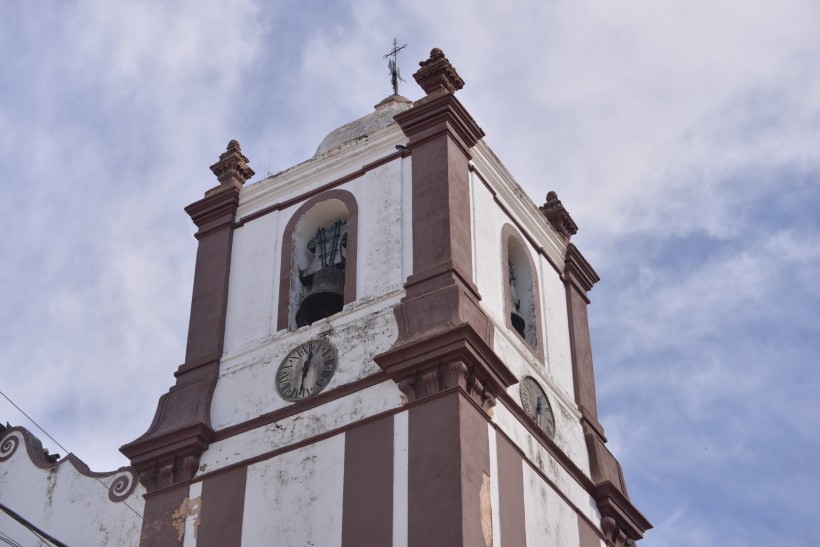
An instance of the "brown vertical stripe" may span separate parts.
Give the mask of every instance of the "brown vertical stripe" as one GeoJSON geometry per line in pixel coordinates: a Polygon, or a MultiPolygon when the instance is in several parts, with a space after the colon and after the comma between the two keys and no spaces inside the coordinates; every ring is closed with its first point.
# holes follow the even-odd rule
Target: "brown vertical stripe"
{"type": "Polygon", "coordinates": [[[524,491],[523,480],[523,463],[520,455],[503,435],[497,435],[497,456],[499,495],[500,538],[502,547],[522,547],[526,545],[524,491]]]}
{"type": "Polygon", "coordinates": [[[240,545],[241,541],[244,508],[247,467],[240,467],[225,473],[221,473],[203,481],[200,524],[197,536],[197,547],[218,547],[240,545]]]}
{"type": "Polygon", "coordinates": [[[393,462],[393,415],[345,432],[344,476],[342,522],[342,547],[389,546],[392,542],[393,462]]]}
{"type": "Polygon", "coordinates": [[[458,393],[433,399],[409,409],[408,500],[408,547],[461,546],[461,504],[458,393]]]}
{"type": "Polygon", "coordinates": [[[601,547],[602,541],[600,537],[587,521],[579,515],[578,516],[579,542],[579,547],[601,547]]]}
{"type": "Polygon", "coordinates": [[[489,485],[489,455],[486,417],[458,391],[412,407],[409,413],[408,500],[409,547],[449,546],[473,547],[491,545],[491,517],[489,511],[482,511],[482,489],[489,485]]]}
{"type": "Polygon", "coordinates": [[[180,522],[183,526],[187,512],[187,499],[189,487],[188,482],[176,487],[166,489],[157,494],[147,497],[143,514],[143,522],[140,539],[140,547],[149,547],[160,545],[169,547],[182,545],[184,534],[184,528],[178,529],[180,522]]]}
{"type": "Polygon", "coordinates": [[[461,475],[463,538],[463,547],[482,546],[490,547],[492,543],[492,514],[490,502],[490,471],[488,425],[486,414],[479,410],[467,399],[459,394],[458,399],[460,407],[461,475]],[[482,488],[487,504],[482,507],[482,488]]]}

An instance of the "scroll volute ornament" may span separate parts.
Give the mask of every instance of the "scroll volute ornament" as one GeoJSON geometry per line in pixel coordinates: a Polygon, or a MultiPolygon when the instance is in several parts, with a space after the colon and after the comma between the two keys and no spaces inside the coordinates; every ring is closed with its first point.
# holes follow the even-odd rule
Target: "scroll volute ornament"
{"type": "Polygon", "coordinates": [[[464,86],[464,82],[444,54],[441,49],[435,48],[431,50],[430,59],[419,62],[420,68],[413,76],[419,86],[425,91],[428,99],[438,97],[447,94],[451,94],[460,89],[464,86]]]}

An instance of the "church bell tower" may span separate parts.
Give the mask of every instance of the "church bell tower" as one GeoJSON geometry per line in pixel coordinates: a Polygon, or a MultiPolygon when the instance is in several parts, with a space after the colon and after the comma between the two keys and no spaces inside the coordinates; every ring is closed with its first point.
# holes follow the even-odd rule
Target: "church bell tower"
{"type": "Polygon", "coordinates": [[[609,450],[598,418],[587,315],[588,294],[599,277],[570,240],[577,228],[554,191],[539,208],[527,196],[484,141],[484,132],[454,94],[465,84],[441,50],[435,48],[413,76],[426,95],[414,102],[399,95],[394,51],[394,93],[375,106],[375,111],[329,133],[310,160],[247,186],[254,173],[235,140],[211,168],[220,183],[185,209],[195,224],[198,244],[186,355],[145,434],[122,447],[146,490],[141,545],[215,546],[240,545],[379,547],[632,546],[651,525],[630,501],[620,466],[609,450]]]}

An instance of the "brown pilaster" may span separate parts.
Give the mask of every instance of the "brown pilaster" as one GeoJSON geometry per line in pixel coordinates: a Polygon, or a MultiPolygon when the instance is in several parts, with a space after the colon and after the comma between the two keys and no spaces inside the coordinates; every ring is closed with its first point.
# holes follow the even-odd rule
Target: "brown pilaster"
{"type": "Polygon", "coordinates": [[[393,428],[393,415],[346,431],[345,438],[344,473],[342,519],[342,547],[377,547],[392,544],[393,518],[393,453],[394,449],[393,428]]]}
{"type": "Polygon", "coordinates": [[[202,486],[200,523],[197,535],[197,547],[220,547],[241,544],[242,526],[243,522],[247,468],[242,466],[225,473],[220,473],[204,480],[202,486]]]}
{"type": "Polygon", "coordinates": [[[620,464],[605,446],[606,440],[603,429],[598,420],[591,346],[587,313],[588,298],[587,293],[600,278],[573,243],[568,243],[565,261],[565,280],[575,399],[582,416],[581,421],[585,436],[590,461],[591,477],[595,486],[592,492],[602,516],[601,527],[608,543],[617,547],[633,545],[652,526],[630,501],[620,464]]]}
{"type": "Polygon", "coordinates": [[[183,543],[185,522],[188,512],[188,484],[183,484],[174,487],[165,489],[150,496],[146,496],[146,501],[140,538],[140,547],[166,546],[171,547],[175,546],[181,547],[183,543]]]}
{"type": "Polygon", "coordinates": [[[499,520],[500,540],[502,546],[511,546],[526,547],[525,509],[523,474],[523,461],[520,455],[504,436],[497,435],[497,457],[499,496],[499,520]]]}
{"type": "Polygon", "coordinates": [[[140,474],[140,481],[150,493],[160,490],[157,494],[146,498],[146,514],[154,515],[154,521],[173,518],[165,509],[176,503],[183,490],[187,495],[187,485],[198,469],[199,458],[214,436],[210,421],[210,405],[218,374],[218,369],[223,347],[233,229],[241,185],[253,174],[236,141],[231,141],[218,162],[210,167],[221,184],[205,193],[204,198],[185,208],[198,228],[196,235],[198,243],[187,347],[185,362],[175,371],[176,383],[159,401],[153,422],[145,434],[120,448],[140,474]]]}
{"type": "Polygon", "coordinates": [[[469,179],[470,149],[485,135],[453,93],[464,85],[440,49],[434,49],[414,77],[428,94],[412,107],[394,117],[409,139],[408,145],[412,156],[412,185],[413,271],[405,284],[406,294],[395,310],[400,336],[391,349],[376,357],[376,361],[399,386],[409,401],[428,396],[450,387],[460,387],[487,411],[495,404],[495,396],[517,380],[492,351],[494,327],[479,305],[480,295],[472,280],[472,240],[469,179]]]}
{"type": "Polygon", "coordinates": [[[409,547],[452,546],[475,547],[492,545],[492,528],[489,485],[490,481],[487,418],[457,390],[431,399],[409,409],[408,502],[409,547]]]}

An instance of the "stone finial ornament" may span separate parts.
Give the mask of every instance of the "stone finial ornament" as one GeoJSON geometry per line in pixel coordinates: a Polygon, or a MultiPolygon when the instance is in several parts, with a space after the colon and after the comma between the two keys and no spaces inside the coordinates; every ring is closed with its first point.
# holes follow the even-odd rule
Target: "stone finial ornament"
{"type": "Polygon", "coordinates": [[[431,51],[429,60],[419,62],[421,68],[413,75],[415,80],[426,93],[428,97],[437,97],[447,94],[451,94],[460,89],[464,86],[464,82],[444,54],[440,48],[434,48],[431,51]]]}
{"type": "Polygon", "coordinates": [[[557,196],[556,192],[550,191],[546,197],[546,202],[538,208],[544,216],[567,243],[570,239],[578,230],[577,226],[557,196]]]}
{"type": "Polygon", "coordinates": [[[242,154],[239,143],[235,140],[232,140],[228,143],[226,151],[220,155],[219,161],[212,165],[210,168],[219,181],[222,187],[234,186],[237,188],[241,188],[247,180],[251,178],[255,173],[248,164],[248,158],[242,154]]]}

